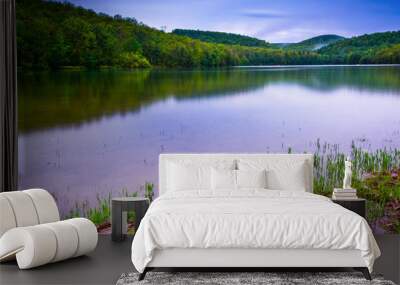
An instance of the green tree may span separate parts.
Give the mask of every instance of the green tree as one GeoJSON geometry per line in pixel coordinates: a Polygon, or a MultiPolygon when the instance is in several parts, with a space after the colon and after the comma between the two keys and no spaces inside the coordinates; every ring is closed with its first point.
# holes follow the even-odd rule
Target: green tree
{"type": "Polygon", "coordinates": [[[134,18],[125,18],[119,15],[113,17],[67,3],[37,0],[17,0],[17,42],[19,66],[31,68],[57,68],[68,65],[75,66],[85,66],[91,68],[102,66],[119,66],[131,68],[153,66],[187,68],[198,67],[214,67],[240,65],[253,65],[349,63],[400,63],[399,56],[400,32],[377,33],[348,39],[338,39],[330,35],[309,39],[308,44],[320,41],[335,40],[317,52],[298,49],[283,49],[254,38],[234,34],[188,30],[177,30],[172,33],[166,33],[139,23],[134,18]]]}
{"type": "Polygon", "coordinates": [[[132,52],[124,52],[119,55],[117,62],[118,65],[125,68],[144,68],[149,67],[151,66],[147,59],[142,56],[142,55],[132,52]]]}

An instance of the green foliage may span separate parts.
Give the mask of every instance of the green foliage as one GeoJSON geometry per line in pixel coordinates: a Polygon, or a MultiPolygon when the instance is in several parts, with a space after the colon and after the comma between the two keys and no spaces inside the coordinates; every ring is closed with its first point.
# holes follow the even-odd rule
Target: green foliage
{"type": "Polygon", "coordinates": [[[400,199],[395,199],[386,204],[384,211],[385,215],[380,221],[380,225],[388,232],[400,234],[400,199]]]}
{"type": "Polygon", "coordinates": [[[142,68],[149,67],[151,66],[147,59],[142,55],[134,52],[124,52],[119,55],[119,57],[117,63],[120,67],[127,68],[142,68]]]}
{"type": "Polygon", "coordinates": [[[87,201],[76,202],[75,208],[71,210],[67,217],[68,218],[85,217],[92,221],[96,226],[100,226],[106,223],[109,223],[110,215],[110,209],[111,195],[109,195],[107,199],[103,199],[97,196],[97,207],[90,208],[87,201]]]}
{"type": "MultiPolygon", "coordinates": [[[[358,147],[353,143],[351,153],[353,168],[352,186],[357,189],[357,196],[367,199],[367,219],[371,225],[378,225],[390,233],[400,233],[400,149],[389,150],[383,149],[372,152],[365,151],[358,147]]],[[[318,139],[316,146],[316,150],[314,154],[314,193],[330,197],[334,187],[341,187],[344,174],[344,163],[346,155],[340,151],[338,145],[325,143],[322,145],[318,139]]],[[[86,217],[99,226],[109,223],[111,194],[110,193],[108,199],[97,198],[98,205],[93,208],[89,208],[87,202],[83,202],[77,203],[74,209],[70,211],[69,217],[86,217]]],[[[142,189],[144,196],[148,198],[152,201],[154,196],[154,184],[146,182],[142,189]]],[[[134,212],[128,212],[128,223],[134,223],[136,217],[134,212]]],[[[129,194],[125,187],[122,191],[122,196],[131,196],[135,197],[139,194],[136,192],[129,194]]],[[[292,153],[291,148],[287,152],[292,153]]]]}
{"type": "MultiPolygon", "coordinates": [[[[127,188],[124,187],[122,190],[122,196],[125,197],[136,197],[138,196],[138,192],[129,193],[127,188]]],[[[136,218],[136,213],[133,211],[129,211],[127,214],[127,219],[128,223],[134,223],[136,218]]]]}
{"type": "Polygon", "coordinates": [[[90,220],[96,225],[100,225],[109,222],[110,216],[110,199],[99,199],[98,197],[98,202],[99,206],[95,208],[89,208],[86,214],[86,217],[90,220]]]}
{"type": "Polygon", "coordinates": [[[320,54],[327,57],[331,63],[360,64],[391,63],[400,63],[399,58],[400,60],[400,31],[391,32],[377,33],[355,37],[349,39],[345,39],[329,45],[319,50],[320,54]]]}
{"type": "Polygon", "coordinates": [[[232,45],[237,45],[253,47],[271,47],[271,45],[263,40],[247,36],[240,35],[231,33],[218,32],[208,31],[192,30],[186,29],[176,29],[171,32],[174,34],[188,37],[193,39],[197,39],[205,42],[225,44],[232,45]]]}
{"type": "MultiPolygon", "coordinates": [[[[57,68],[65,66],[76,66],[95,67],[104,66],[147,67],[148,65],[166,67],[216,67],[220,66],[268,64],[307,64],[324,63],[324,58],[315,53],[294,51],[288,51],[272,48],[267,45],[255,47],[210,43],[174,34],[170,34],[148,27],[132,18],[112,17],[81,8],[68,3],[63,3],[38,0],[17,0],[17,22],[18,64],[23,67],[34,68],[57,68]]],[[[243,37],[238,36],[242,42],[243,37]]]]}
{"type": "Polygon", "coordinates": [[[320,36],[314,37],[300,42],[298,43],[291,44],[287,44],[283,46],[285,49],[310,51],[317,50],[321,48],[331,44],[342,40],[346,38],[336,35],[322,35],[320,36]]]}
{"type": "Polygon", "coordinates": [[[18,62],[19,66],[31,68],[56,68],[66,66],[80,66],[91,67],[122,65],[147,67],[148,63],[141,56],[141,48],[138,44],[134,34],[134,29],[138,25],[135,20],[128,18],[121,20],[116,19],[104,14],[97,14],[92,11],[77,7],[67,2],[63,3],[37,0],[17,0],[17,30],[18,62]],[[126,60],[120,63],[121,57],[126,60]],[[134,55],[129,54],[133,51],[134,55]]]}
{"type": "Polygon", "coordinates": [[[17,0],[17,42],[19,66],[31,68],[57,68],[65,66],[84,66],[89,68],[104,66],[119,66],[131,68],[152,66],[171,67],[212,67],[242,65],[272,65],[346,63],[399,63],[399,47],[394,45],[400,43],[399,32],[393,32],[367,35],[339,41],[321,49],[318,53],[311,51],[303,51],[305,45],[319,41],[332,42],[332,34],[303,42],[298,48],[280,49],[264,41],[249,37],[226,33],[185,30],[176,30],[172,33],[166,33],[137,22],[135,19],[122,17],[117,15],[113,17],[75,6],[67,2],[64,3],[38,0],[17,0]]]}
{"type": "Polygon", "coordinates": [[[400,44],[396,44],[385,48],[383,48],[377,51],[375,57],[375,63],[400,63],[400,44]]]}
{"type": "MultiPolygon", "coordinates": [[[[367,218],[370,223],[376,225],[380,225],[390,232],[397,232],[399,225],[393,222],[394,217],[400,216],[399,212],[393,213],[400,208],[399,204],[400,198],[400,150],[394,149],[395,150],[380,149],[373,152],[369,152],[357,147],[353,142],[351,153],[353,168],[352,187],[357,188],[357,196],[367,199],[367,218]]],[[[344,163],[346,155],[340,152],[338,145],[331,145],[326,143],[322,145],[317,140],[316,151],[314,157],[314,193],[330,197],[334,187],[341,187],[344,174],[344,163]]]]}
{"type": "Polygon", "coordinates": [[[339,152],[339,145],[332,145],[325,143],[321,145],[318,139],[316,146],[316,150],[314,154],[314,184],[313,182],[314,193],[319,194],[326,196],[331,196],[334,187],[340,187],[344,174],[343,170],[344,168],[345,155],[339,152]]]}
{"type": "Polygon", "coordinates": [[[149,199],[150,203],[151,202],[153,201],[154,193],[154,184],[149,182],[146,182],[145,185],[145,197],[149,199]]]}
{"type": "Polygon", "coordinates": [[[384,204],[379,202],[367,200],[366,205],[367,212],[366,210],[367,218],[367,222],[368,220],[370,224],[377,225],[378,219],[384,216],[385,212],[384,211],[384,204]]]}
{"type": "Polygon", "coordinates": [[[396,199],[400,199],[400,180],[398,177],[399,170],[394,170],[390,171],[381,171],[369,173],[361,179],[356,179],[354,185],[358,190],[361,196],[371,201],[385,205],[389,202],[396,199]]]}
{"type": "MultiPolygon", "coordinates": [[[[105,226],[109,225],[110,221],[111,213],[111,193],[109,193],[107,198],[101,198],[98,194],[97,199],[97,205],[94,207],[89,207],[88,201],[82,201],[76,202],[75,206],[69,213],[66,217],[67,218],[84,217],[92,221],[99,229],[105,226]]],[[[146,182],[144,186],[145,192],[145,197],[152,201],[154,196],[154,184],[152,183],[146,182]]],[[[122,188],[121,195],[125,197],[138,197],[138,192],[129,193],[127,188],[122,188]]],[[[131,224],[135,222],[136,218],[135,212],[131,211],[127,213],[127,221],[131,224]]]]}
{"type": "MultiPolygon", "coordinates": [[[[358,194],[372,201],[380,201],[385,203],[394,198],[400,198],[400,185],[392,184],[394,183],[390,172],[400,168],[400,150],[395,149],[393,150],[381,149],[371,152],[363,150],[352,143],[352,149],[350,155],[352,158],[353,182],[352,186],[358,189],[358,194]]],[[[334,187],[341,188],[344,176],[344,163],[346,155],[340,151],[337,144],[332,145],[327,143],[321,144],[319,139],[316,144],[316,150],[314,154],[314,193],[330,196],[334,187]]]]}

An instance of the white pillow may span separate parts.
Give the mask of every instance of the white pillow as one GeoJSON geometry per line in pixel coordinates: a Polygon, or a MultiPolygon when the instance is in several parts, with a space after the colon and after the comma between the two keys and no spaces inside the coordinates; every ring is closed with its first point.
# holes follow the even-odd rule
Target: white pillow
{"type": "Polygon", "coordinates": [[[236,170],[226,169],[220,169],[212,168],[211,173],[212,189],[215,190],[235,190],[236,188],[236,170]]]}
{"type": "Polygon", "coordinates": [[[237,186],[239,189],[242,188],[267,188],[267,172],[265,169],[261,170],[256,169],[254,170],[238,170],[236,171],[237,177],[237,186]]]}
{"type": "Polygon", "coordinates": [[[167,166],[167,187],[168,191],[182,191],[210,189],[211,187],[211,167],[201,166],[193,166],[177,164],[170,161],[167,166]]]}
{"type": "Polygon", "coordinates": [[[298,160],[291,158],[278,157],[274,159],[240,159],[238,163],[239,170],[252,170],[259,169],[257,170],[267,169],[267,188],[275,190],[304,191],[306,191],[306,187],[311,183],[308,178],[310,169],[308,171],[307,163],[303,160],[298,160]]]}
{"type": "Polygon", "coordinates": [[[304,166],[300,166],[293,169],[287,170],[286,174],[275,170],[271,170],[267,171],[268,189],[279,190],[301,191],[306,192],[306,180],[304,172],[304,166]]]}
{"type": "Polygon", "coordinates": [[[168,161],[167,164],[172,163],[184,166],[199,167],[210,167],[218,169],[237,169],[237,163],[235,159],[223,159],[203,158],[176,158],[168,161]]]}

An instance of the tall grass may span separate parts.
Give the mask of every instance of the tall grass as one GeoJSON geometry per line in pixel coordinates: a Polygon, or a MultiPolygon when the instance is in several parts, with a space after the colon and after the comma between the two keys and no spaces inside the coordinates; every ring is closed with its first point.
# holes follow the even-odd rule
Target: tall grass
{"type": "MultiPolygon", "coordinates": [[[[89,202],[87,201],[76,202],[75,207],[71,210],[67,216],[67,218],[82,217],[88,218],[90,220],[97,226],[102,226],[110,223],[111,213],[111,193],[109,193],[107,198],[102,198],[97,194],[97,205],[94,207],[89,207],[89,202]]],[[[141,191],[144,191],[144,196],[150,200],[151,203],[154,195],[154,184],[152,183],[146,182],[144,186],[141,187],[141,191]]],[[[129,193],[128,188],[123,188],[120,195],[123,197],[137,197],[139,193],[135,192],[129,193]]],[[[135,220],[135,213],[131,211],[128,214],[128,222],[133,223],[135,220]]]]}
{"type": "MultiPolygon", "coordinates": [[[[353,171],[352,176],[352,186],[357,189],[357,195],[367,199],[367,218],[370,224],[374,224],[385,215],[385,207],[390,203],[399,203],[395,201],[400,201],[400,150],[383,148],[373,151],[364,150],[353,142],[349,153],[345,153],[341,151],[338,144],[322,143],[318,140],[315,144],[314,159],[314,179],[313,183],[314,193],[330,197],[334,188],[338,188],[342,187],[344,172],[344,163],[348,155],[351,158],[353,171]]],[[[99,226],[109,223],[111,211],[111,192],[107,198],[101,198],[97,195],[97,206],[90,208],[87,201],[81,202],[77,202],[74,209],[70,211],[69,217],[86,217],[99,226]]],[[[137,192],[129,193],[126,188],[122,189],[121,196],[137,196],[140,194],[148,198],[152,202],[154,194],[154,184],[147,182],[137,192]]],[[[136,213],[128,212],[128,222],[134,222],[136,213]]],[[[293,150],[291,148],[288,151],[290,154],[293,150]]]]}
{"type": "Polygon", "coordinates": [[[370,175],[375,175],[378,173],[386,173],[400,168],[400,150],[396,149],[387,149],[385,148],[374,151],[370,151],[364,150],[353,142],[352,143],[350,153],[346,154],[340,151],[338,144],[333,144],[325,143],[321,144],[319,139],[316,144],[316,148],[314,154],[314,193],[325,195],[330,195],[335,187],[341,188],[344,176],[344,163],[348,155],[352,161],[352,179],[354,184],[358,184],[370,175]]]}
{"type": "Polygon", "coordinates": [[[321,145],[319,139],[316,144],[316,149],[314,153],[314,169],[313,173],[314,177],[313,185],[314,193],[315,193],[327,196],[331,194],[334,187],[340,187],[344,176],[344,172],[343,172],[346,155],[340,152],[339,145],[335,144],[331,145],[332,144],[325,143],[321,145]]]}
{"type": "Polygon", "coordinates": [[[76,202],[74,209],[73,208],[67,216],[68,218],[79,217],[83,217],[87,218],[92,221],[96,225],[100,225],[108,222],[111,214],[111,194],[109,194],[107,198],[101,198],[97,194],[97,207],[89,207],[88,201],[76,202]]]}
{"type": "MultiPolygon", "coordinates": [[[[367,199],[367,219],[372,226],[377,226],[381,220],[386,218],[387,205],[397,203],[400,199],[400,149],[389,149],[385,148],[372,151],[365,150],[358,146],[353,142],[351,146],[351,151],[347,154],[352,159],[352,187],[357,189],[357,196],[367,199]]],[[[334,187],[341,188],[344,175],[344,163],[346,158],[346,154],[340,151],[338,144],[321,143],[317,140],[314,158],[314,193],[326,196],[331,196],[334,187]]]]}

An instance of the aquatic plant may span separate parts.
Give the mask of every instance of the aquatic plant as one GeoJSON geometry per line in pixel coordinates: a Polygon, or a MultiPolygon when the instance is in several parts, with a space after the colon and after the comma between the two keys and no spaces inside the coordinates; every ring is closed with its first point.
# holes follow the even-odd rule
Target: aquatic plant
{"type": "MultiPolygon", "coordinates": [[[[97,195],[97,205],[93,207],[89,207],[89,201],[82,201],[76,202],[74,208],[70,210],[69,214],[67,214],[65,218],[85,217],[92,221],[96,225],[98,230],[110,227],[111,209],[111,193],[108,193],[107,198],[101,198],[100,195],[97,195]]],[[[121,195],[125,197],[138,197],[138,192],[129,193],[127,188],[123,188],[121,191],[121,195]]],[[[136,217],[134,212],[130,210],[127,215],[128,224],[133,225],[135,221],[136,217]]],[[[149,183],[148,188],[152,191],[154,185],[149,183]]]]}
{"type": "MultiPolygon", "coordinates": [[[[346,154],[341,151],[338,144],[322,143],[318,140],[315,144],[314,161],[314,182],[313,180],[314,193],[330,197],[332,194],[333,188],[342,186],[344,171],[344,163],[347,156],[352,157],[353,169],[352,186],[357,189],[357,196],[367,199],[367,219],[373,229],[380,228],[388,232],[400,232],[400,150],[396,149],[381,149],[374,151],[367,151],[359,147],[353,142],[351,146],[351,152],[346,154]]],[[[99,230],[110,225],[111,203],[111,193],[109,193],[107,198],[103,198],[97,197],[97,206],[90,208],[87,201],[76,202],[74,209],[69,212],[68,217],[86,217],[94,222],[99,230]]],[[[136,197],[142,195],[152,201],[154,197],[154,184],[150,182],[146,182],[138,191],[130,193],[126,187],[121,190],[121,195],[128,197],[136,197]]],[[[130,233],[135,222],[135,212],[128,212],[128,223],[130,226],[130,233]]],[[[291,147],[288,152],[294,152],[291,147]]]]}
{"type": "Polygon", "coordinates": [[[88,201],[75,202],[75,206],[66,216],[66,218],[85,217],[92,221],[96,226],[101,225],[105,223],[109,223],[111,208],[110,201],[111,203],[111,193],[109,193],[107,198],[102,198],[97,194],[97,207],[89,207],[88,201]]]}
{"type": "Polygon", "coordinates": [[[145,197],[149,199],[150,203],[153,201],[154,193],[154,184],[149,182],[146,182],[145,185],[145,197]]]}
{"type": "Polygon", "coordinates": [[[400,234],[400,199],[395,199],[386,204],[384,211],[385,213],[384,217],[379,221],[379,224],[388,232],[400,234]]]}
{"type": "MultiPolygon", "coordinates": [[[[382,186],[387,179],[383,179],[387,176],[391,177],[389,172],[400,168],[400,150],[396,149],[380,149],[373,152],[368,151],[356,146],[354,141],[351,146],[351,151],[348,155],[352,158],[353,172],[353,187],[358,188],[363,188],[364,183],[371,184],[376,184],[371,186],[382,186]],[[377,179],[368,179],[373,177],[377,179]]],[[[334,187],[341,187],[344,174],[344,162],[347,155],[340,151],[339,145],[326,143],[321,144],[319,140],[315,143],[316,149],[314,153],[314,192],[318,194],[329,195],[332,193],[334,187]]],[[[379,200],[381,200],[384,191],[383,187],[379,187],[379,200]]],[[[362,189],[358,189],[360,193],[366,194],[362,189]]],[[[389,192],[392,193],[391,189],[389,192]]]]}
{"type": "Polygon", "coordinates": [[[122,187],[121,195],[124,197],[136,197],[138,196],[138,192],[135,192],[129,193],[128,189],[125,186],[123,189],[122,187]]]}
{"type": "Polygon", "coordinates": [[[384,170],[366,173],[363,175],[362,179],[356,180],[353,186],[358,189],[358,193],[368,200],[385,204],[392,200],[396,199],[400,199],[400,180],[399,176],[400,172],[400,169],[395,169],[391,170],[384,170]]]}
{"type": "Polygon", "coordinates": [[[326,196],[331,196],[333,188],[341,186],[344,174],[343,168],[344,170],[345,155],[339,151],[339,145],[335,144],[329,144],[327,143],[321,144],[319,139],[315,145],[316,148],[314,152],[314,169],[313,173],[314,177],[313,185],[314,193],[319,194],[326,196]]]}
{"type": "MultiPolygon", "coordinates": [[[[398,230],[392,220],[399,216],[400,214],[388,216],[392,211],[386,210],[394,208],[391,203],[400,199],[400,150],[396,149],[379,149],[375,151],[367,151],[358,146],[353,142],[351,146],[351,150],[349,154],[353,162],[352,186],[357,189],[357,196],[367,199],[367,219],[373,228],[377,227],[381,227],[388,232],[395,232],[398,230]]],[[[323,144],[318,140],[316,144],[316,150],[314,154],[314,193],[330,197],[334,187],[341,188],[344,174],[344,162],[347,155],[341,152],[338,145],[325,143],[323,144]]]]}
{"type": "Polygon", "coordinates": [[[86,215],[88,219],[92,221],[95,225],[101,225],[105,223],[109,223],[109,221],[111,214],[111,209],[110,204],[111,196],[109,193],[108,199],[99,199],[101,198],[97,197],[98,204],[98,207],[93,208],[89,208],[86,215]]]}

